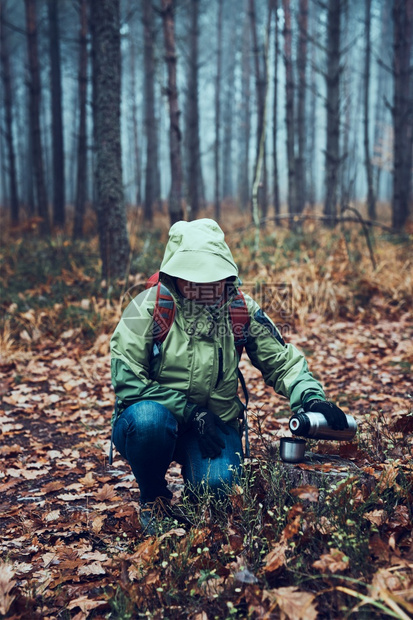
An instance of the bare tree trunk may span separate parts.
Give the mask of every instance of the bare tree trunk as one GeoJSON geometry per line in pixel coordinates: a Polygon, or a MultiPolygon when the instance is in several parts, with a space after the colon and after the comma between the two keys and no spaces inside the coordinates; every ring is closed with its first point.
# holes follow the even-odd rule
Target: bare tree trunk
{"type": "Polygon", "coordinates": [[[370,219],[376,219],[376,203],[373,188],[373,179],[372,166],[370,154],[370,147],[369,130],[370,118],[369,114],[370,110],[370,73],[371,51],[371,0],[365,0],[365,37],[366,41],[365,60],[364,102],[364,141],[365,161],[367,181],[367,195],[368,215],[370,219]]]}
{"type": "MultiPolygon", "coordinates": [[[[133,139],[133,147],[134,163],[133,167],[136,186],[136,204],[140,205],[142,201],[141,176],[141,151],[139,143],[138,126],[138,111],[136,99],[137,94],[136,81],[136,71],[135,58],[136,54],[135,37],[132,31],[129,42],[130,60],[130,71],[132,106],[132,117],[133,139]]],[[[129,10],[132,11],[132,0],[129,0],[129,10]]]]}
{"type": "Polygon", "coordinates": [[[144,77],[145,87],[145,114],[146,136],[146,160],[145,183],[144,216],[146,221],[151,222],[153,218],[153,207],[155,202],[158,198],[157,193],[158,160],[157,141],[157,132],[155,110],[155,92],[154,77],[155,71],[154,48],[154,40],[153,9],[151,0],[143,0],[144,49],[144,67],[145,73],[144,77]]]}
{"type": "Polygon", "coordinates": [[[297,196],[296,173],[295,142],[294,117],[294,83],[292,57],[292,40],[290,0],[283,0],[284,16],[284,52],[286,79],[286,138],[288,173],[288,201],[289,213],[293,214],[297,213],[297,196]]]}
{"type": "Polygon", "coordinates": [[[64,162],[64,149],[62,115],[62,96],[61,73],[60,42],[60,32],[58,14],[58,0],[48,0],[49,34],[49,46],[51,73],[51,104],[52,126],[53,162],[52,166],[53,174],[53,222],[55,226],[64,226],[65,220],[65,185],[64,162]]]}
{"type": "Polygon", "coordinates": [[[218,12],[217,35],[217,69],[215,95],[215,138],[214,151],[215,185],[215,218],[219,223],[221,214],[220,195],[220,140],[221,118],[220,112],[221,94],[221,79],[222,47],[222,32],[223,10],[223,0],[218,0],[218,12]]]}
{"type": "Polygon", "coordinates": [[[274,60],[274,90],[273,113],[273,182],[274,206],[275,216],[280,214],[279,174],[278,167],[278,88],[278,65],[280,53],[279,44],[278,2],[279,0],[274,0],[274,23],[275,37],[274,60]]]}
{"type": "Polygon", "coordinates": [[[77,164],[76,187],[75,208],[73,234],[74,240],[83,236],[83,226],[87,192],[87,125],[87,63],[88,59],[87,54],[87,0],[80,0],[80,22],[79,45],[79,71],[78,76],[79,122],[77,152],[77,164]]]}
{"type": "MultiPolygon", "coordinates": [[[[252,37],[254,60],[258,109],[257,122],[257,144],[256,159],[254,169],[254,176],[258,168],[261,170],[260,178],[257,180],[258,184],[261,205],[262,217],[266,217],[268,206],[268,187],[266,157],[266,145],[265,140],[261,143],[261,139],[264,129],[264,111],[268,77],[267,65],[266,61],[267,57],[268,49],[263,52],[263,68],[260,67],[260,52],[258,42],[255,9],[255,0],[250,0],[249,5],[249,13],[252,37]],[[262,161],[258,167],[258,161],[260,157],[260,149],[262,146],[262,161]]],[[[268,42],[272,5],[270,1],[268,8],[268,15],[266,33],[266,41],[268,42]]]]}
{"type": "MultiPolygon", "coordinates": [[[[307,150],[308,186],[307,193],[309,205],[312,209],[315,207],[316,199],[315,163],[316,155],[316,106],[317,90],[315,73],[316,59],[316,45],[312,43],[311,52],[311,76],[310,81],[311,87],[309,88],[310,98],[308,125],[309,129],[308,133],[307,150]]],[[[316,21],[315,8],[312,6],[311,19],[311,37],[314,42],[316,39],[316,21]]]]}
{"type": "Polygon", "coordinates": [[[328,0],[327,29],[327,68],[326,77],[327,91],[326,98],[327,120],[327,133],[325,161],[326,173],[326,191],[324,209],[324,214],[332,219],[330,224],[334,227],[337,207],[338,180],[340,164],[340,77],[341,70],[340,65],[340,46],[341,24],[342,0],[328,0]]]}
{"type": "MultiPolygon", "coordinates": [[[[223,198],[233,197],[234,192],[233,187],[233,136],[234,116],[235,84],[235,75],[237,59],[237,45],[239,38],[238,30],[239,26],[238,16],[234,16],[232,12],[227,12],[226,23],[231,24],[231,32],[228,37],[227,49],[224,58],[223,73],[225,76],[223,83],[224,101],[223,110],[223,148],[222,152],[223,164],[223,170],[222,174],[223,178],[222,191],[223,198]]],[[[232,7],[228,6],[229,10],[232,7]]]]}
{"type": "Polygon", "coordinates": [[[123,190],[120,130],[120,93],[121,65],[119,0],[91,0],[91,16],[94,54],[93,55],[94,91],[93,95],[95,150],[96,157],[95,170],[100,249],[102,264],[102,276],[109,284],[113,279],[125,276],[129,257],[129,248],[123,190]]]}
{"type": "Polygon", "coordinates": [[[306,77],[307,51],[308,29],[308,0],[300,0],[299,5],[298,23],[299,27],[299,36],[297,60],[298,83],[297,90],[297,145],[298,149],[297,153],[296,166],[297,202],[297,210],[301,213],[304,208],[306,200],[306,117],[306,92],[307,88],[306,77]]]}
{"type": "MultiPolygon", "coordinates": [[[[379,58],[378,66],[377,89],[375,109],[375,117],[374,140],[373,151],[374,155],[375,183],[374,192],[377,200],[379,199],[381,182],[381,177],[384,167],[384,163],[385,155],[383,151],[383,138],[386,116],[388,109],[386,105],[386,91],[389,87],[389,83],[391,76],[383,62],[383,58],[379,58]]],[[[381,47],[385,50],[389,50],[392,46],[392,8],[391,3],[383,3],[380,16],[381,22],[380,35],[381,47]]],[[[389,173],[386,169],[386,177],[389,173]]]]}
{"type": "Polygon", "coordinates": [[[168,86],[167,90],[169,106],[170,120],[170,151],[171,173],[171,187],[169,199],[169,212],[171,225],[178,221],[183,219],[182,200],[182,171],[181,148],[181,134],[179,121],[180,115],[176,78],[176,70],[177,60],[175,42],[174,11],[173,0],[162,0],[162,14],[166,56],[166,60],[168,72],[168,86]]]}
{"type": "Polygon", "coordinates": [[[188,211],[189,219],[196,219],[200,206],[200,189],[202,186],[202,178],[200,156],[199,115],[199,83],[198,74],[199,52],[198,47],[199,23],[199,0],[190,0],[189,10],[190,8],[190,52],[189,65],[187,114],[188,150],[188,180],[187,184],[188,190],[188,211]]]}
{"type": "Polygon", "coordinates": [[[46,191],[44,178],[43,155],[41,140],[40,117],[40,98],[41,92],[40,75],[38,57],[36,12],[36,7],[35,0],[25,0],[27,38],[28,50],[29,74],[30,125],[33,165],[36,184],[36,197],[38,214],[42,220],[40,229],[43,234],[48,234],[50,231],[50,226],[46,191]]]}
{"type": "Polygon", "coordinates": [[[411,194],[412,143],[413,121],[413,109],[411,51],[413,35],[413,0],[394,0],[393,10],[394,26],[394,59],[393,63],[394,83],[394,100],[392,109],[393,115],[394,141],[394,166],[393,183],[392,222],[393,228],[402,229],[408,219],[411,194]]]}
{"type": "Polygon", "coordinates": [[[245,20],[243,30],[241,69],[241,112],[240,141],[241,155],[240,159],[239,190],[241,210],[246,210],[250,196],[249,187],[250,165],[249,156],[251,127],[250,112],[250,82],[251,80],[249,24],[245,20]]]}
{"type": "Polygon", "coordinates": [[[19,203],[17,186],[16,165],[16,160],[13,137],[13,112],[12,89],[8,43],[3,22],[4,17],[3,12],[4,10],[3,3],[0,3],[0,49],[3,85],[5,120],[5,139],[7,147],[8,169],[10,200],[10,212],[12,225],[17,225],[19,222],[19,203]]]}

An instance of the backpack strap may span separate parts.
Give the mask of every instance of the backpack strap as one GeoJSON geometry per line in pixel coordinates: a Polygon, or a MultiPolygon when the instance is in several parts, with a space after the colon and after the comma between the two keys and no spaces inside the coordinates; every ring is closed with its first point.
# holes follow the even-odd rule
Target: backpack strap
{"type": "MultiPolygon", "coordinates": [[[[241,290],[237,288],[237,294],[231,303],[229,309],[231,323],[234,336],[234,342],[237,353],[240,359],[247,341],[248,329],[250,321],[248,310],[244,296],[241,290]]],[[[245,456],[249,459],[250,453],[250,448],[248,430],[247,412],[249,397],[244,377],[238,367],[238,376],[243,392],[245,400],[244,407],[240,415],[241,425],[241,435],[244,434],[245,446],[245,456]]]]}
{"type": "Polygon", "coordinates": [[[231,319],[232,329],[234,336],[234,342],[239,358],[241,357],[245,345],[247,341],[247,335],[249,323],[249,315],[245,299],[242,291],[238,288],[237,293],[229,307],[230,319],[231,319]]]}
{"type": "Polygon", "coordinates": [[[158,345],[164,342],[170,330],[174,320],[175,314],[175,303],[172,295],[165,285],[158,281],[157,286],[156,300],[154,308],[153,321],[153,335],[154,343],[158,345]]]}
{"type": "Polygon", "coordinates": [[[159,277],[160,275],[159,271],[158,271],[148,278],[146,284],[145,288],[148,289],[149,289],[157,285],[159,281],[159,277]]]}

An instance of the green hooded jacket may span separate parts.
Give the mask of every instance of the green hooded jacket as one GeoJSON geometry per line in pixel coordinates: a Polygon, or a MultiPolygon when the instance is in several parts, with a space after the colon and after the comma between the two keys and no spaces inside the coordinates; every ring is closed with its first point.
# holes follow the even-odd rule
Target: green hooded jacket
{"type": "MultiPolygon", "coordinates": [[[[220,227],[211,219],[202,219],[189,222],[178,222],[171,227],[159,276],[171,293],[175,302],[175,319],[162,345],[154,345],[153,332],[153,314],[156,297],[156,286],[144,291],[132,300],[126,309],[111,339],[111,360],[112,382],[117,398],[116,416],[130,405],[141,400],[157,401],[171,411],[181,425],[186,423],[197,406],[204,406],[227,422],[235,424],[243,410],[243,406],[237,395],[238,383],[238,358],[228,308],[236,291],[234,284],[229,284],[225,298],[213,306],[201,304],[184,298],[175,285],[175,277],[199,283],[213,282],[226,278],[238,282],[238,270],[220,227]]],[[[278,393],[288,398],[293,411],[312,398],[326,399],[321,385],[310,373],[304,356],[291,344],[285,343],[275,325],[252,298],[244,294],[250,320],[245,350],[253,365],[260,370],[266,383],[278,393]]]]}

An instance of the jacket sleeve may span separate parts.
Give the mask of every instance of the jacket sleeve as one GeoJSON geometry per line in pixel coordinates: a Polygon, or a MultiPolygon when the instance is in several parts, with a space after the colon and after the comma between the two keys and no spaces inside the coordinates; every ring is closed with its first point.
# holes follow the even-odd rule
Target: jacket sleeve
{"type": "Polygon", "coordinates": [[[246,351],[253,365],[260,370],[266,383],[272,387],[278,393],[288,398],[290,402],[291,409],[295,412],[305,403],[315,398],[325,400],[325,395],[321,385],[313,376],[309,370],[305,357],[294,345],[285,343],[276,326],[254,300],[247,295],[244,294],[250,316],[250,323],[246,351]]]}
{"type": "Polygon", "coordinates": [[[132,404],[144,400],[153,400],[169,409],[179,423],[187,422],[196,405],[188,402],[185,393],[161,385],[152,378],[156,364],[152,357],[153,345],[152,329],[153,325],[153,312],[156,294],[156,288],[145,291],[132,300],[126,309],[111,339],[111,369],[112,383],[118,400],[116,411],[117,416],[127,407],[132,404]]]}

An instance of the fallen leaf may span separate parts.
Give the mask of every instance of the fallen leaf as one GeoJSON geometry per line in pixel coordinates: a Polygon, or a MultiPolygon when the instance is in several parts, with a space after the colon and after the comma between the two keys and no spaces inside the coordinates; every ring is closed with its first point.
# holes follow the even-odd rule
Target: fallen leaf
{"type": "Polygon", "coordinates": [[[83,596],[71,601],[66,607],[71,610],[78,606],[84,613],[86,613],[102,605],[106,605],[106,601],[93,600],[86,597],[87,596],[83,596]]]}
{"type": "Polygon", "coordinates": [[[78,571],[77,571],[79,575],[101,575],[106,574],[106,570],[102,567],[101,563],[96,561],[96,562],[79,567],[78,571]]]}
{"type": "Polygon", "coordinates": [[[98,534],[101,530],[103,526],[104,522],[107,517],[107,515],[98,515],[93,519],[92,524],[92,529],[95,534],[98,534]]]}
{"type": "Polygon", "coordinates": [[[49,567],[52,564],[58,564],[59,562],[58,557],[57,559],[56,553],[52,552],[48,552],[42,555],[43,564],[45,568],[49,567]]]}
{"type": "Polygon", "coordinates": [[[386,510],[379,509],[378,510],[374,510],[364,514],[363,517],[372,523],[379,526],[384,524],[387,521],[388,517],[386,510]]]}
{"type": "Polygon", "coordinates": [[[111,501],[115,499],[119,499],[116,496],[116,492],[112,486],[106,483],[101,489],[94,494],[94,498],[100,501],[111,501]]]}
{"type": "Polygon", "coordinates": [[[320,559],[312,563],[312,567],[324,572],[328,571],[332,573],[336,573],[340,571],[344,571],[348,568],[349,564],[349,558],[341,551],[337,549],[332,548],[328,554],[321,555],[320,559]]]}
{"type": "Polygon", "coordinates": [[[9,610],[12,603],[15,597],[10,595],[10,593],[16,582],[13,579],[15,572],[13,569],[12,565],[7,563],[0,560],[0,615],[6,615],[9,610]]]}
{"type": "Polygon", "coordinates": [[[288,547],[288,543],[284,540],[283,542],[277,543],[274,547],[263,559],[264,565],[262,570],[266,573],[272,573],[276,571],[284,565],[286,560],[285,556],[285,552],[288,547]]]}
{"type": "Polygon", "coordinates": [[[314,602],[315,596],[305,591],[301,591],[294,587],[283,587],[278,589],[264,590],[262,598],[270,600],[272,604],[271,611],[278,605],[279,609],[283,612],[288,620],[316,620],[318,613],[314,602]]]}
{"type": "Polygon", "coordinates": [[[86,495],[85,493],[78,494],[76,495],[71,493],[68,493],[64,494],[60,494],[56,497],[63,500],[64,501],[78,501],[83,499],[87,496],[86,495]]]}
{"type": "Polygon", "coordinates": [[[108,555],[100,552],[99,551],[95,551],[93,552],[88,552],[84,553],[79,557],[82,559],[98,561],[103,562],[101,561],[105,561],[108,559],[108,555]]]}
{"type": "Polygon", "coordinates": [[[305,485],[295,488],[290,491],[292,495],[301,499],[310,501],[311,502],[317,502],[319,497],[319,490],[317,487],[310,485],[305,485]]]}
{"type": "Polygon", "coordinates": [[[55,480],[49,483],[48,483],[41,488],[42,492],[47,494],[62,489],[64,485],[61,481],[60,481],[55,480]]]}
{"type": "Polygon", "coordinates": [[[92,487],[96,485],[96,480],[95,480],[92,472],[88,472],[84,477],[79,478],[79,482],[84,486],[88,488],[92,487]]]}

